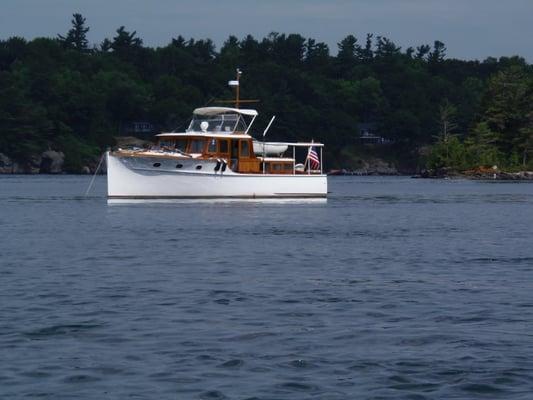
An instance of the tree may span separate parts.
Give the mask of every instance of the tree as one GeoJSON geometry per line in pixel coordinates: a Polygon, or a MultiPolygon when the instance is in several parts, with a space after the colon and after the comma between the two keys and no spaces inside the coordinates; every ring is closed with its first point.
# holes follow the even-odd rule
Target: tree
{"type": "Polygon", "coordinates": [[[498,134],[498,146],[507,154],[518,153],[523,154],[523,159],[527,154],[529,147],[528,125],[529,116],[533,109],[533,80],[522,66],[514,65],[497,73],[491,77],[486,95],[486,106],[483,120],[487,122],[489,127],[498,134]]]}
{"type": "Polygon", "coordinates": [[[357,38],[353,35],[350,34],[343,39],[338,45],[338,51],[337,58],[340,63],[345,66],[349,66],[355,62],[357,53],[361,49],[357,42],[357,38]]]}
{"type": "Polygon", "coordinates": [[[446,48],[443,42],[437,40],[434,43],[433,51],[430,52],[428,56],[428,62],[430,63],[434,63],[434,64],[442,62],[444,60],[446,53],[446,48]]]}
{"type": "Polygon", "coordinates": [[[104,53],[106,53],[112,50],[112,42],[107,38],[105,38],[100,45],[100,51],[104,53]]]}
{"type": "Polygon", "coordinates": [[[491,130],[486,122],[479,122],[464,142],[471,156],[471,162],[472,166],[486,166],[490,167],[494,165],[499,165],[501,161],[501,154],[496,146],[497,140],[498,138],[497,133],[491,130]]]}
{"type": "Polygon", "coordinates": [[[373,34],[368,33],[366,37],[365,46],[361,51],[361,59],[366,62],[372,60],[374,54],[372,49],[373,47],[373,34]]]}
{"type": "Polygon", "coordinates": [[[520,150],[522,154],[522,166],[525,167],[531,159],[530,154],[533,153],[533,106],[529,106],[532,108],[526,116],[526,120],[524,124],[519,130],[519,134],[515,142],[517,146],[520,150]]]}
{"type": "Polygon", "coordinates": [[[377,38],[376,50],[374,54],[376,58],[385,58],[393,56],[399,54],[401,48],[397,46],[389,39],[385,37],[379,36],[377,38]]]}
{"type": "Polygon", "coordinates": [[[205,64],[210,62],[214,59],[215,55],[215,48],[214,44],[211,39],[200,40],[194,41],[192,38],[187,44],[187,48],[190,52],[194,58],[197,64],[205,64]]]}
{"type": "Polygon", "coordinates": [[[305,44],[305,62],[312,68],[318,68],[326,66],[329,62],[329,48],[326,44],[321,42],[317,43],[314,39],[309,38],[305,44]]]}
{"type": "Polygon", "coordinates": [[[79,13],[75,13],[71,21],[72,27],[68,32],[66,36],[58,35],[60,41],[64,47],[76,50],[82,52],[88,52],[88,41],[86,35],[90,28],[85,26],[86,19],[79,13]]]}
{"type": "Polygon", "coordinates": [[[264,39],[262,44],[267,48],[271,58],[280,64],[284,64],[296,68],[303,62],[305,53],[305,38],[298,34],[291,34],[287,35],[273,32],[265,39],[264,39]]]}
{"type": "Polygon", "coordinates": [[[430,51],[431,49],[429,45],[425,44],[423,45],[421,45],[416,48],[416,53],[415,58],[419,60],[423,60],[430,51]]]}
{"type": "Polygon", "coordinates": [[[464,171],[469,167],[467,149],[457,136],[452,136],[447,143],[441,142],[436,143],[432,148],[428,163],[429,167],[434,169],[443,168],[450,168],[457,171],[464,171]]]}
{"type": "Polygon", "coordinates": [[[240,43],[240,47],[243,58],[249,62],[254,64],[266,61],[265,60],[266,54],[263,50],[263,48],[257,40],[251,35],[247,35],[244,39],[242,39],[240,43]]]}
{"type": "Polygon", "coordinates": [[[113,39],[110,45],[110,47],[117,56],[124,59],[130,59],[142,46],[142,40],[136,36],[136,31],[130,32],[126,31],[124,26],[122,26],[116,30],[117,35],[113,39]]]}
{"type": "Polygon", "coordinates": [[[451,140],[453,136],[457,136],[454,133],[457,127],[457,125],[455,121],[455,117],[457,113],[456,107],[450,103],[446,98],[445,100],[439,107],[439,133],[437,137],[437,141],[445,150],[445,160],[447,164],[450,160],[449,159],[449,152],[451,140]]]}

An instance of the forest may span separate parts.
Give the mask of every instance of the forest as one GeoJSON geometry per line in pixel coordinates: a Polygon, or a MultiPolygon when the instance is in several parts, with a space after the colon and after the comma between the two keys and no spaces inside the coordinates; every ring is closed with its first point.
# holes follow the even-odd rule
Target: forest
{"type": "Polygon", "coordinates": [[[386,37],[369,34],[362,38],[349,35],[339,41],[337,49],[330,49],[325,43],[296,34],[272,33],[259,40],[250,35],[243,38],[229,36],[218,50],[211,39],[170,38],[167,45],[155,48],[145,46],[137,33],[122,26],[109,38],[94,46],[86,38],[91,27],[82,15],[74,13],[71,29],[52,38],[25,39],[13,36],[0,41],[0,153],[22,164],[31,162],[31,158],[47,150],[61,151],[65,154],[64,171],[78,174],[84,166],[97,160],[105,149],[116,144],[117,137],[136,134],[128,128],[140,122],[151,128],[143,135],[184,128],[193,109],[234,97],[226,82],[235,78],[236,67],[242,69],[241,98],[260,100],[251,106],[261,112],[255,126],[259,135],[274,114],[277,119],[268,134],[268,140],[314,140],[326,143],[326,168],[356,168],[358,162],[369,155],[378,156],[394,164],[402,171],[447,168],[461,171],[495,165],[508,170],[533,170],[533,66],[520,56],[467,60],[447,58],[445,44],[440,41],[402,48],[386,37]],[[373,134],[385,143],[370,144],[361,137],[361,126],[372,127],[373,134]]]}

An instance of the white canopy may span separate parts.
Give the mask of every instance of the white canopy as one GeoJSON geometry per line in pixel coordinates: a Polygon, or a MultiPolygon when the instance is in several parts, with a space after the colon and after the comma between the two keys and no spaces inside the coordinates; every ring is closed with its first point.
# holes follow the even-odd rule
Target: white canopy
{"type": "Polygon", "coordinates": [[[204,115],[208,116],[231,112],[249,116],[258,116],[258,111],[251,109],[241,109],[225,107],[203,107],[201,108],[196,108],[192,113],[199,115],[204,115]]]}

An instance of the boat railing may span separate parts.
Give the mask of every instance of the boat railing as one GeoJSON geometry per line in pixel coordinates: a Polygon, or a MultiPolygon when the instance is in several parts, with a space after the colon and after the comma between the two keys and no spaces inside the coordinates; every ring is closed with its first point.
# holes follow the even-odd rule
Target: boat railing
{"type": "MultiPolygon", "coordinates": [[[[292,152],[293,168],[292,175],[302,174],[302,172],[297,172],[296,167],[296,148],[307,148],[308,150],[304,165],[304,173],[309,175],[316,174],[323,175],[323,152],[324,144],[316,142],[261,142],[263,146],[267,143],[273,146],[287,146],[289,150],[292,147],[292,152]],[[309,155],[313,147],[318,148],[319,152],[319,164],[320,168],[315,170],[311,169],[309,161],[309,155]]],[[[266,174],[265,161],[267,157],[263,156],[263,174],[266,174]]],[[[276,159],[276,156],[271,159],[276,159]]]]}

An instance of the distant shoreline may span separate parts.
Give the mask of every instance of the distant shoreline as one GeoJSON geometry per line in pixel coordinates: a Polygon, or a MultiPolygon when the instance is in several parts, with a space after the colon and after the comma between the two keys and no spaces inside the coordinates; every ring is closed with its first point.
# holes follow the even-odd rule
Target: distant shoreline
{"type": "MultiPolygon", "coordinates": [[[[416,174],[404,174],[400,173],[392,174],[382,174],[338,173],[327,173],[328,177],[400,177],[416,179],[433,180],[460,180],[483,181],[516,182],[533,182],[533,171],[522,171],[514,173],[500,172],[495,175],[482,175],[456,174],[443,176],[416,174]]],[[[56,173],[18,173],[0,172],[0,176],[25,177],[34,177],[39,176],[56,177],[85,176],[90,177],[95,173],[72,173],[68,172],[56,173]]],[[[106,176],[107,172],[99,172],[97,176],[106,176]]]]}

